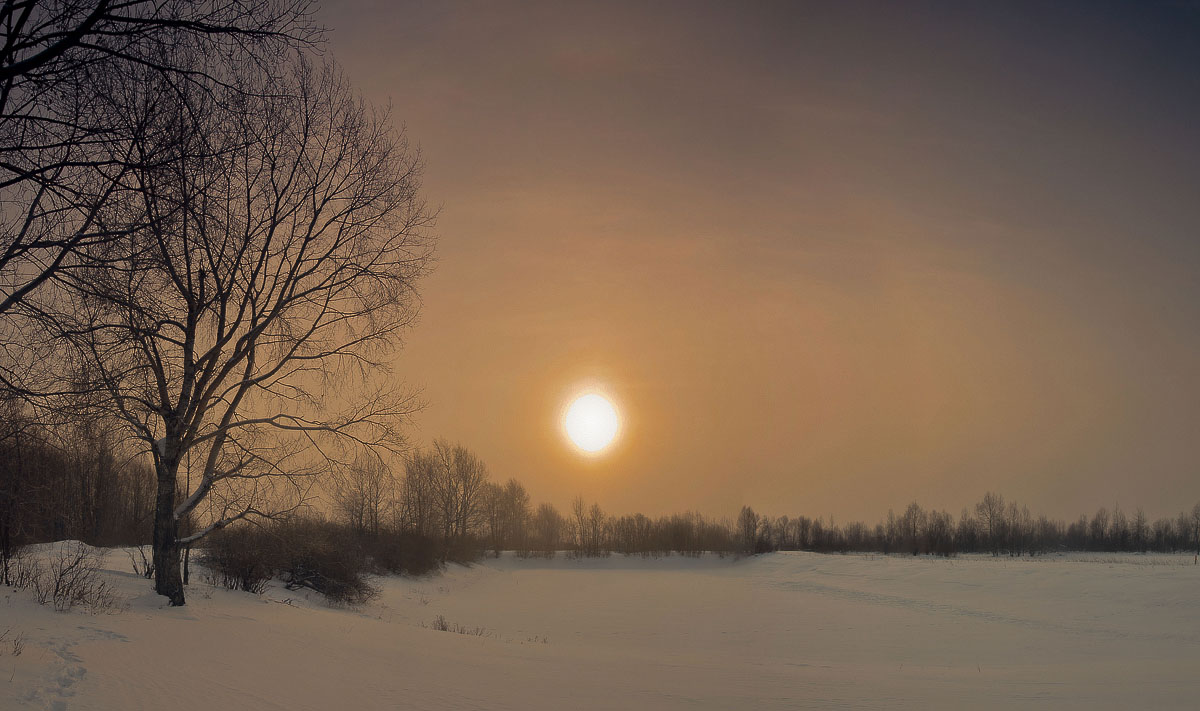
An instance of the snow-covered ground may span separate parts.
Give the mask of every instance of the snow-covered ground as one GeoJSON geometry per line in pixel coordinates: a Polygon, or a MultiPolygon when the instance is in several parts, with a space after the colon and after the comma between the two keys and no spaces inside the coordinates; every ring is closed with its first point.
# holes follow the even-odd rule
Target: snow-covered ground
{"type": "Polygon", "coordinates": [[[780,553],[749,559],[634,558],[527,560],[504,557],[423,579],[382,578],[380,600],[358,610],[334,609],[278,586],[259,596],[192,584],[187,608],[168,609],[130,569],[125,554],[114,550],[107,559],[108,575],[128,604],[118,614],[60,613],[33,603],[29,593],[2,590],[0,631],[25,634],[25,648],[17,658],[0,642],[0,709],[321,709],[480,709],[1107,708],[1200,708],[1200,570],[1189,556],[1079,555],[1030,559],[971,557],[950,559],[780,553]],[[476,635],[432,630],[437,616],[476,635]]]}

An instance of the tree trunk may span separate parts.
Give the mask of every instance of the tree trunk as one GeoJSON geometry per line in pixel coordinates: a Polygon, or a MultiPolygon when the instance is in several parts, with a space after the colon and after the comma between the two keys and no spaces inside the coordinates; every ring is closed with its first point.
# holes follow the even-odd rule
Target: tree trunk
{"type": "Polygon", "coordinates": [[[0,571],[0,585],[7,586],[11,584],[10,571],[10,560],[12,556],[12,543],[9,520],[9,507],[6,502],[4,510],[0,512],[0,562],[2,562],[2,571],[0,571]]]}
{"type": "Polygon", "coordinates": [[[180,547],[177,534],[178,523],[174,515],[176,480],[175,473],[166,463],[160,462],[157,467],[158,481],[153,536],[153,556],[155,571],[155,589],[157,593],[168,598],[172,606],[181,606],[185,604],[181,572],[180,547]]]}

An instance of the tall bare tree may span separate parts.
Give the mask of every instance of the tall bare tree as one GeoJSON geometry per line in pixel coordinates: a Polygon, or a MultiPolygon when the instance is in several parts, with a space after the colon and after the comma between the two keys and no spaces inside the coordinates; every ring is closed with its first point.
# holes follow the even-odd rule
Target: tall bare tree
{"type": "Polygon", "coordinates": [[[999,555],[1005,532],[1005,503],[1002,495],[988,491],[980,502],[976,504],[976,512],[979,518],[981,529],[988,542],[989,548],[994,556],[999,555]]]}
{"type": "Polygon", "coordinates": [[[583,555],[587,545],[587,508],[586,503],[582,496],[576,496],[572,502],[571,522],[574,535],[576,548],[579,554],[583,555]]]}
{"type": "Polygon", "coordinates": [[[462,542],[475,526],[482,521],[484,488],[488,478],[486,465],[473,452],[461,445],[453,445],[444,439],[438,439],[433,443],[432,454],[435,463],[436,479],[435,493],[444,544],[443,556],[447,555],[451,546],[462,542]]]}
{"type": "Polygon", "coordinates": [[[743,552],[749,554],[754,554],[757,548],[758,540],[759,517],[752,508],[747,505],[742,507],[736,522],[736,533],[743,552]]]}
{"type": "Polygon", "coordinates": [[[524,547],[531,510],[530,497],[523,485],[514,478],[510,478],[503,488],[501,495],[501,518],[503,529],[503,541],[509,546],[524,547]]]}
{"type": "Polygon", "coordinates": [[[183,605],[179,549],[242,517],[270,515],[286,502],[298,506],[306,489],[296,478],[326,470],[328,461],[351,449],[401,446],[396,424],[414,408],[411,397],[386,383],[389,358],[415,315],[415,281],[429,268],[431,216],[418,196],[420,160],[384,114],[362,105],[335,66],[314,67],[297,51],[270,73],[252,67],[217,81],[181,83],[152,74],[112,92],[139,129],[130,135],[131,153],[156,159],[133,164],[119,197],[98,214],[98,225],[127,231],[123,239],[88,255],[85,268],[68,272],[69,297],[42,308],[48,326],[95,378],[108,406],[130,426],[154,460],[157,480],[154,550],[157,592],[183,605]],[[183,536],[178,523],[195,512],[203,515],[199,529],[183,536]],[[179,496],[184,477],[192,484],[179,496]]]}
{"type": "Polygon", "coordinates": [[[378,457],[368,451],[359,455],[350,466],[341,468],[334,473],[332,496],[334,506],[339,516],[358,535],[377,539],[386,523],[394,503],[397,491],[395,479],[389,467],[378,457]]]}
{"type": "Polygon", "coordinates": [[[1192,541],[1195,548],[1197,558],[1200,559],[1200,502],[1197,502],[1191,510],[1190,523],[1192,541]]]}
{"type": "Polygon", "coordinates": [[[553,557],[569,528],[569,523],[550,503],[541,503],[534,514],[531,524],[535,548],[538,552],[547,557],[553,557]]]}
{"type": "Polygon", "coordinates": [[[396,519],[396,530],[408,530],[424,538],[432,539],[437,529],[437,462],[431,453],[421,449],[413,449],[404,458],[405,474],[400,489],[399,501],[393,512],[396,519]]]}
{"type": "MultiPolygon", "coordinates": [[[[71,267],[82,250],[121,236],[97,225],[98,211],[107,203],[138,158],[113,149],[126,141],[120,116],[96,108],[103,98],[96,85],[136,81],[150,72],[168,81],[198,85],[225,84],[222,67],[253,65],[265,71],[280,51],[321,41],[321,31],[312,21],[312,3],[307,0],[4,0],[0,5],[0,196],[7,207],[0,215],[0,316],[8,313],[61,270],[71,267]],[[203,67],[174,61],[193,53],[223,59],[203,67]]],[[[5,379],[20,380],[20,371],[5,379]]]]}

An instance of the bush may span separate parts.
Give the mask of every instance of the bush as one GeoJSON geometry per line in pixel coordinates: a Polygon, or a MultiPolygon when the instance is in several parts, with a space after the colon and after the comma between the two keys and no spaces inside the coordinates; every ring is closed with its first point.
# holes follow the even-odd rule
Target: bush
{"type": "Polygon", "coordinates": [[[274,543],[266,532],[256,526],[245,525],[223,529],[207,537],[199,562],[209,570],[208,581],[213,584],[256,594],[262,593],[274,574],[274,543]]]}
{"type": "Polygon", "coordinates": [[[52,604],[56,611],[66,611],[76,606],[84,606],[96,612],[106,612],[119,608],[118,600],[108,583],[101,579],[100,571],[107,553],[77,541],[64,541],[43,561],[24,552],[13,557],[16,567],[14,586],[18,589],[32,589],[39,604],[52,604]]]}
{"type": "Polygon", "coordinates": [[[132,569],[135,575],[148,579],[154,579],[154,566],[152,552],[149,556],[147,552],[149,547],[144,545],[140,545],[126,551],[130,560],[132,569]],[[136,550],[138,555],[135,557],[134,552],[136,550]]]}
{"type": "Polygon", "coordinates": [[[448,541],[441,547],[443,559],[446,561],[467,564],[475,562],[483,558],[486,553],[486,547],[483,541],[473,536],[466,536],[448,541]]]}
{"type": "Polygon", "coordinates": [[[41,572],[40,562],[31,555],[27,547],[21,546],[13,551],[9,562],[11,567],[10,574],[10,582],[15,589],[22,590],[32,587],[33,578],[41,572]]]}
{"type": "Polygon", "coordinates": [[[381,573],[420,575],[439,569],[440,565],[437,545],[428,538],[411,532],[389,533],[383,534],[366,545],[375,570],[381,573]]]}
{"type": "Polygon", "coordinates": [[[289,589],[309,588],[322,594],[331,602],[345,604],[362,604],[378,596],[378,590],[369,584],[366,577],[370,570],[370,561],[353,535],[338,526],[314,519],[300,519],[277,525],[275,533],[279,536],[281,556],[279,570],[289,589]]]}
{"type": "Polygon", "coordinates": [[[292,519],[268,523],[262,526],[238,525],[217,532],[205,539],[201,563],[209,569],[211,582],[233,589],[261,594],[272,577],[280,576],[288,589],[308,588],[320,593],[331,602],[345,604],[361,604],[375,597],[378,591],[368,583],[366,577],[371,569],[370,561],[358,539],[339,526],[317,519],[292,519]]]}
{"type": "Polygon", "coordinates": [[[0,653],[8,653],[13,657],[19,657],[23,653],[26,637],[25,632],[16,632],[15,635],[11,629],[7,629],[0,633],[0,653]]]}
{"type": "Polygon", "coordinates": [[[232,589],[261,593],[273,576],[281,578],[288,589],[307,588],[320,593],[333,603],[360,604],[375,598],[378,592],[368,581],[369,573],[382,573],[419,575],[438,569],[442,549],[427,538],[408,532],[397,533],[387,532],[375,537],[356,535],[351,529],[317,518],[294,518],[255,526],[247,524],[235,525],[212,534],[204,540],[200,561],[209,571],[209,581],[232,589]]]}

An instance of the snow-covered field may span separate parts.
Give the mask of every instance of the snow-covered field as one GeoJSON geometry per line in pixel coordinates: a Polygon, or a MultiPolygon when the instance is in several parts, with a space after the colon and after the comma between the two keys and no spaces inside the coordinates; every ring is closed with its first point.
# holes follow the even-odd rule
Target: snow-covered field
{"type": "Polygon", "coordinates": [[[117,614],[61,613],[34,604],[29,593],[2,590],[0,630],[25,635],[24,651],[16,658],[0,643],[0,709],[387,709],[1109,708],[1200,708],[1200,570],[1189,556],[1080,555],[1034,559],[968,557],[949,560],[781,553],[746,560],[684,559],[519,560],[508,556],[424,579],[382,578],[380,599],[359,610],[334,609],[278,586],[259,596],[192,584],[187,608],[167,609],[145,580],[131,575],[126,554],[114,550],[105,564],[127,607],[117,614]],[[437,616],[476,635],[432,630],[437,616]]]}

